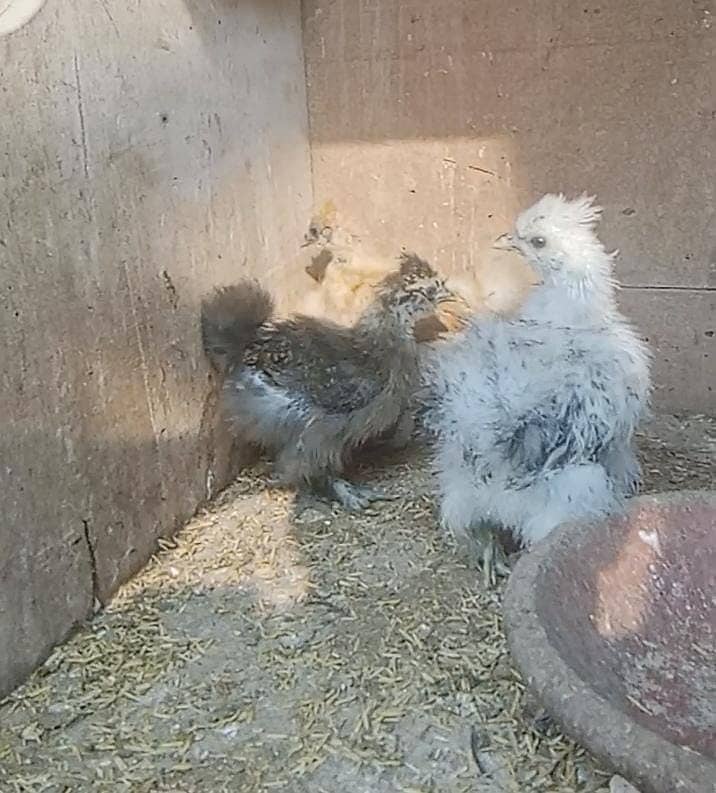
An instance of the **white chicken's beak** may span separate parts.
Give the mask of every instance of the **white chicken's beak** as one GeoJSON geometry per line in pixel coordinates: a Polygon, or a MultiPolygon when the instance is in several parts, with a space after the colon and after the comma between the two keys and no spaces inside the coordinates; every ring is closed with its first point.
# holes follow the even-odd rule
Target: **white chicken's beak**
{"type": "Polygon", "coordinates": [[[500,250],[518,250],[514,240],[511,234],[507,233],[501,235],[495,240],[493,244],[493,248],[500,250]]]}

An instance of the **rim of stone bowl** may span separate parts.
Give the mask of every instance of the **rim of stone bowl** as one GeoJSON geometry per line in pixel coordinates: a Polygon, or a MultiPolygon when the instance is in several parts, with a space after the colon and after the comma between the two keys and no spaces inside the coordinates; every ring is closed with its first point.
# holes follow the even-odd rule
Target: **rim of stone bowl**
{"type": "MultiPolygon", "coordinates": [[[[609,767],[637,786],[642,793],[715,793],[716,763],[694,750],[674,744],[634,721],[599,695],[563,659],[551,643],[536,611],[535,596],[540,579],[548,572],[555,557],[554,552],[605,526],[603,521],[560,526],[519,560],[508,581],[504,604],[504,619],[509,649],[527,687],[566,733],[609,767]]],[[[644,506],[685,506],[700,502],[716,510],[716,491],[689,490],[658,493],[630,499],[628,513],[644,506]]]]}

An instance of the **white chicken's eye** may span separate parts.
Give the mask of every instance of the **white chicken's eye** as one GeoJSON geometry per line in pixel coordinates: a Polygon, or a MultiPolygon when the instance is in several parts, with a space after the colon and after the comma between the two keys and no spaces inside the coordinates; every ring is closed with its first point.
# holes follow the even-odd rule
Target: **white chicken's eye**
{"type": "Polygon", "coordinates": [[[539,236],[531,238],[530,243],[534,248],[541,248],[545,247],[546,243],[546,238],[539,236]]]}

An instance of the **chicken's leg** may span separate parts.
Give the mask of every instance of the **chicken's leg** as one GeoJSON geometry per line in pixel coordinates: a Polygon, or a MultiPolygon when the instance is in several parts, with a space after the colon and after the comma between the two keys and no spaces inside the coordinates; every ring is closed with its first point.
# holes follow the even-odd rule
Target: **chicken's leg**
{"type": "Polygon", "coordinates": [[[332,496],[348,511],[357,512],[367,508],[376,501],[392,501],[395,497],[369,486],[351,483],[344,479],[333,478],[327,481],[327,491],[332,496]]]}
{"type": "Polygon", "coordinates": [[[505,577],[509,575],[510,571],[507,557],[501,543],[497,537],[494,525],[486,521],[481,521],[474,530],[475,544],[483,575],[483,580],[485,587],[491,587],[496,585],[498,577],[505,577]]]}

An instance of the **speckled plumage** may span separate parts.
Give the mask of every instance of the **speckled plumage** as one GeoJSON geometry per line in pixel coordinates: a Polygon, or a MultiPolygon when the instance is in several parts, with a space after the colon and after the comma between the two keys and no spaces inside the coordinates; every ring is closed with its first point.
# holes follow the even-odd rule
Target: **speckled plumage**
{"type": "Polygon", "coordinates": [[[467,536],[488,534],[495,525],[512,530],[526,545],[541,539],[561,522],[597,517],[620,509],[623,499],[637,489],[640,472],[632,447],[632,435],[647,409],[650,387],[648,350],[615,307],[612,256],[606,252],[593,231],[600,212],[586,196],[571,202],[561,196],[547,195],[518,217],[514,232],[501,242],[521,251],[542,278],[515,319],[494,318],[478,321],[448,345],[440,359],[433,390],[436,405],[430,419],[436,432],[435,463],[440,489],[442,522],[450,531],[467,536]]]}
{"type": "MultiPolygon", "coordinates": [[[[329,202],[312,219],[305,237],[303,248],[313,254],[305,270],[313,285],[304,297],[303,306],[309,314],[335,321],[339,316],[344,324],[362,315],[364,320],[370,315],[369,307],[374,297],[375,286],[391,275],[395,268],[387,259],[366,248],[361,240],[336,224],[336,210],[329,202]]],[[[399,448],[414,440],[424,441],[429,434],[429,428],[423,420],[430,398],[431,373],[446,338],[463,328],[474,307],[465,296],[475,299],[475,292],[467,282],[448,278],[444,284],[453,294],[453,298],[442,302],[433,319],[420,324],[417,330],[419,345],[421,385],[414,393],[398,424],[386,437],[391,446],[399,448]]]]}
{"type": "Polygon", "coordinates": [[[227,370],[223,398],[233,429],[241,439],[261,446],[274,456],[281,481],[292,486],[306,485],[329,493],[351,509],[364,506],[376,496],[339,478],[351,455],[363,446],[397,430],[404,434],[405,410],[420,380],[417,327],[433,317],[440,303],[453,297],[427,263],[413,255],[404,255],[399,269],[385,278],[376,291],[376,297],[353,326],[345,327],[323,320],[303,316],[271,321],[269,312],[255,309],[269,305],[267,295],[255,285],[243,284],[221,290],[202,307],[205,348],[212,359],[227,370]],[[245,317],[251,318],[254,326],[248,333],[245,317]]]}

